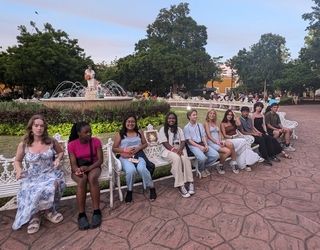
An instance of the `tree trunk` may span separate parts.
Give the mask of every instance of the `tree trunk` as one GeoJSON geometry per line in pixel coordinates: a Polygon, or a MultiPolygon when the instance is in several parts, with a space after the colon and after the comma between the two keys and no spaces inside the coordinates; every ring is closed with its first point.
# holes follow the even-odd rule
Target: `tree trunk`
{"type": "Polygon", "coordinates": [[[267,97],[267,91],[266,82],[266,78],[264,81],[264,97],[267,97]]]}

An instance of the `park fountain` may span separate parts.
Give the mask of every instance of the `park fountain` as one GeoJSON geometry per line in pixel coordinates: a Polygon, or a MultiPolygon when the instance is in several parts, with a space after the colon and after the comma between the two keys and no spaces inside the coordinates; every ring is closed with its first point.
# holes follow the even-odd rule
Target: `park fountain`
{"type": "Polygon", "coordinates": [[[95,87],[85,87],[82,83],[78,82],[64,81],[59,84],[51,96],[51,97],[45,95],[41,100],[44,105],[50,108],[64,108],[69,109],[78,110],[82,112],[85,110],[91,110],[97,108],[111,109],[116,107],[119,108],[130,105],[133,98],[128,96],[126,92],[119,84],[112,80],[105,83],[100,83],[96,81],[95,87]]]}

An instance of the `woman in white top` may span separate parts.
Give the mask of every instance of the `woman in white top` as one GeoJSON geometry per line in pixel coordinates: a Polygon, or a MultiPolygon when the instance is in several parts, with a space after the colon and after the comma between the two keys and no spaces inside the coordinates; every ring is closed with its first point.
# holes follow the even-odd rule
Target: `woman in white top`
{"type": "Polygon", "coordinates": [[[187,155],[185,147],[185,138],[182,129],[178,127],[178,122],[176,114],[170,111],[165,118],[165,122],[164,127],[160,128],[159,135],[159,142],[162,143],[162,157],[172,162],[171,167],[171,172],[175,179],[174,187],[178,187],[182,197],[186,198],[195,193],[194,189],[193,178],[191,163],[187,155]],[[185,184],[189,183],[187,187],[188,191],[187,190],[185,184]]]}

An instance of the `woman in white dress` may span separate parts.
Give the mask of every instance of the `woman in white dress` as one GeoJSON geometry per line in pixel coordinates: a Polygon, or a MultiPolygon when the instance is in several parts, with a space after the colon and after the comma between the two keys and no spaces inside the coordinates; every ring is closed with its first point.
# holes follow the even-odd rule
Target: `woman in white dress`
{"type": "MultiPolygon", "coordinates": [[[[250,145],[245,138],[240,138],[236,128],[242,124],[237,124],[232,110],[228,109],[225,113],[222,121],[220,125],[221,132],[224,137],[227,141],[231,141],[234,147],[235,151],[237,155],[236,161],[237,165],[240,169],[245,169],[251,171],[247,167],[255,164],[255,163],[264,161],[265,160],[252,150],[250,145]]],[[[235,173],[240,171],[235,167],[232,168],[235,173]]]]}

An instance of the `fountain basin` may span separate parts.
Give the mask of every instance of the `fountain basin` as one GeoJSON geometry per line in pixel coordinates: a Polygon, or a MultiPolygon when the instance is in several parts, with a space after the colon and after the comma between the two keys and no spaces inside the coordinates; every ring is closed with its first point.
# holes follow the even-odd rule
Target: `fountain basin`
{"type": "Polygon", "coordinates": [[[98,108],[109,109],[119,108],[126,107],[130,106],[132,102],[133,97],[121,96],[112,96],[108,97],[91,99],[88,99],[84,97],[61,97],[46,99],[39,99],[47,108],[61,109],[59,108],[76,110],[83,112],[85,110],[94,110],[98,108]]]}

